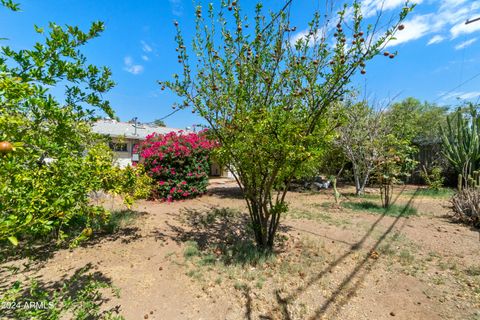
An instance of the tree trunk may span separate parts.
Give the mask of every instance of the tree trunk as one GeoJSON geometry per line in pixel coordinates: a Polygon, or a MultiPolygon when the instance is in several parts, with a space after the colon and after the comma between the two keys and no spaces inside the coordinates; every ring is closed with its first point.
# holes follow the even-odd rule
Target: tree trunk
{"type": "Polygon", "coordinates": [[[253,197],[246,199],[249,205],[250,216],[256,244],[259,249],[266,251],[270,251],[273,249],[275,236],[278,228],[280,216],[282,212],[274,210],[269,205],[265,205],[261,200],[253,197]]]}

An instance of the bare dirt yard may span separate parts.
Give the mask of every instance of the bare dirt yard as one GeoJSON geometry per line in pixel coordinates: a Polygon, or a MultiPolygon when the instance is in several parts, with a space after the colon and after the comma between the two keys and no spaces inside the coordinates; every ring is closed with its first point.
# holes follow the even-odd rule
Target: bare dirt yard
{"type": "Polygon", "coordinates": [[[127,319],[412,319],[480,319],[480,240],[478,231],[451,221],[448,217],[448,194],[433,195],[414,186],[396,188],[395,206],[387,212],[379,207],[380,199],[374,189],[361,198],[352,197],[353,188],[341,187],[341,204],[335,205],[331,189],[316,193],[289,193],[290,212],[284,219],[274,255],[264,256],[255,252],[244,222],[247,217],[245,204],[234,183],[218,180],[211,184],[209,194],[200,198],[171,204],[147,201],[137,203],[133,209],[119,214],[120,228],[111,234],[95,235],[92,240],[77,248],[38,252],[29,258],[16,258],[0,264],[0,291],[16,280],[36,279],[41,286],[54,289],[80,272],[109,282],[114,290],[102,290],[101,309],[120,314],[127,319]]]}

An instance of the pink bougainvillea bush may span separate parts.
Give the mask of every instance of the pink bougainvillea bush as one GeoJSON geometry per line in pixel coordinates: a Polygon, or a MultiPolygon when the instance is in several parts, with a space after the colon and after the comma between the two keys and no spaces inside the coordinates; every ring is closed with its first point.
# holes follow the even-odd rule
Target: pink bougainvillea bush
{"type": "Polygon", "coordinates": [[[149,135],[146,139],[138,148],[147,173],[155,181],[155,185],[153,189],[153,196],[158,199],[169,201],[194,197],[201,194],[205,193],[208,182],[209,162],[209,153],[216,145],[216,143],[208,139],[205,132],[195,133],[186,133],[181,131],[179,132],[171,132],[165,135],[155,134],[149,135]]]}

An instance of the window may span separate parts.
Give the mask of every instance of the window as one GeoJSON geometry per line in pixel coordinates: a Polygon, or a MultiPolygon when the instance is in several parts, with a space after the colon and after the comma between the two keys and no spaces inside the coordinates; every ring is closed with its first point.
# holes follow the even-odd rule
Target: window
{"type": "Polygon", "coordinates": [[[109,145],[111,150],[118,152],[127,152],[128,150],[127,143],[118,143],[110,142],[110,144],[109,145]]]}

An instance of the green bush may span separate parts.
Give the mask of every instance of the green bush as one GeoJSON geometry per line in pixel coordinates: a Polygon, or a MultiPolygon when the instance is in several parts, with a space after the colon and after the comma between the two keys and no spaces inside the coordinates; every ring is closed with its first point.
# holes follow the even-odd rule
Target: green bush
{"type": "MultiPolygon", "coordinates": [[[[104,27],[102,22],[94,22],[86,33],[73,26],[61,27],[51,22],[49,32],[38,27],[34,27],[43,40],[37,43],[30,49],[26,48],[16,51],[7,46],[2,47],[0,56],[0,243],[7,240],[16,245],[20,239],[40,239],[45,242],[55,236],[60,242],[70,238],[75,243],[90,236],[94,222],[108,220],[108,213],[104,208],[90,204],[90,193],[101,190],[126,195],[127,202],[131,204],[131,199],[146,194],[143,187],[147,182],[136,169],[121,170],[113,166],[113,156],[102,139],[91,132],[91,123],[98,117],[98,113],[115,116],[108,102],[101,97],[114,86],[109,68],[87,64],[87,59],[81,52],[81,47],[101,33],[104,27]],[[61,92],[62,99],[57,99],[52,92],[61,92]]],[[[11,9],[17,10],[16,6],[6,5],[11,9]]]]}
{"type": "Polygon", "coordinates": [[[437,191],[439,191],[442,187],[445,179],[443,175],[443,169],[440,167],[435,167],[431,168],[430,173],[424,167],[421,173],[421,177],[423,178],[429,189],[437,191]]]}
{"type": "Polygon", "coordinates": [[[106,299],[102,296],[102,291],[107,288],[111,289],[113,295],[118,296],[118,289],[113,288],[109,282],[104,279],[96,279],[95,274],[87,273],[88,266],[77,271],[74,276],[64,281],[57,290],[47,289],[36,280],[31,280],[30,283],[22,283],[17,281],[11,285],[9,289],[4,291],[0,296],[0,310],[3,316],[13,319],[48,319],[52,320],[67,319],[85,320],[89,319],[118,320],[124,319],[123,317],[115,314],[116,312],[109,310],[103,311],[99,310],[102,304],[106,299]]]}

